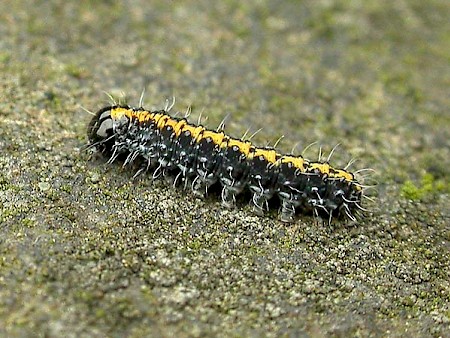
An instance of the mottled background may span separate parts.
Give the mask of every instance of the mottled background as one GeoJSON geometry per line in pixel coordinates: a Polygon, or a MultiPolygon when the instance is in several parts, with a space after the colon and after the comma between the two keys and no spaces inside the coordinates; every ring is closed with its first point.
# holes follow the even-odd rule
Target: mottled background
{"type": "Polygon", "coordinates": [[[446,0],[350,1],[142,1],[43,1],[1,0],[0,11],[0,334],[6,336],[213,336],[280,336],[303,337],[338,336],[450,336],[450,292],[449,163],[450,7],[446,0]],[[278,222],[275,209],[262,219],[253,215],[245,200],[234,210],[223,209],[215,195],[205,200],[195,200],[189,193],[169,187],[165,182],[143,178],[133,181],[134,170],[111,164],[83,152],[90,115],[81,108],[95,111],[110,102],[104,91],[118,99],[126,94],[129,104],[137,104],[144,87],[146,108],[162,108],[166,100],[176,96],[175,111],[193,107],[192,122],[202,113],[208,127],[215,127],[228,114],[227,131],[232,135],[241,136],[247,128],[263,130],[253,140],[258,144],[273,144],[280,135],[285,135],[279,151],[288,151],[299,141],[298,152],[312,142],[319,142],[304,154],[316,160],[319,144],[326,154],[339,142],[332,164],[343,167],[353,157],[358,159],[351,169],[370,168],[375,170],[367,182],[376,182],[375,203],[364,204],[373,211],[357,224],[335,223],[331,228],[304,214],[291,226],[278,222]]]}

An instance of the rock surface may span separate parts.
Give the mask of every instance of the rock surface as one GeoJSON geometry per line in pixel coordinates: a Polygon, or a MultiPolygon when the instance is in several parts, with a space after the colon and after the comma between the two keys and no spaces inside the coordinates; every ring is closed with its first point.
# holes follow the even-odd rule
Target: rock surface
{"type": "MultiPolygon", "coordinates": [[[[1,336],[194,336],[289,336],[293,337],[348,336],[450,336],[450,326],[449,129],[449,7],[446,1],[256,1],[228,1],[215,4],[208,1],[47,1],[3,0],[0,4],[0,330],[1,336]],[[275,209],[263,218],[254,216],[244,200],[235,210],[224,209],[214,195],[202,201],[164,182],[145,177],[132,181],[133,170],[83,153],[90,116],[83,108],[94,111],[109,103],[104,91],[119,99],[124,92],[135,106],[144,87],[146,108],[159,109],[175,95],[175,111],[193,107],[191,120],[196,121],[201,111],[207,126],[216,127],[228,113],[227,131],[233,135],[264,128],[253,140],[257,144],[273,143],[282,134],[286,136],[279,149],[287,153],[297,141],[299,150],[316,140],[328,153],[336,143],[342,143],[331,163],[343,166],[353,157],[359,158],[352,169],[373,168],[376,172],[366,182],[377,181],[375,200],[364,205],[372,211],[356,225],[337,222],[331,228],[304,214],[292,226],[278,222],[275,209]]],[[[317,158],[318,145],[305,153],[308,158],[317,158]]]]}

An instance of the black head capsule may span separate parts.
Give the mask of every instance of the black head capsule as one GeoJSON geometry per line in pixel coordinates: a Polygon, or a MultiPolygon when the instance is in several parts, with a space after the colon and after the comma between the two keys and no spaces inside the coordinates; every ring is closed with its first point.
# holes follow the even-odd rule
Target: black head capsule
{"type": "Polygon", "coordinates": [[[111,110],[117,107],[115,106],[109,106],[101,109],[97,112],[90,122],[88,126],[87,134],[89,142],[89,148],[94,148],[101,152],[107,152],[111,150],[114,143],[114,127],[113,120],[111,116],[111,110]]]}

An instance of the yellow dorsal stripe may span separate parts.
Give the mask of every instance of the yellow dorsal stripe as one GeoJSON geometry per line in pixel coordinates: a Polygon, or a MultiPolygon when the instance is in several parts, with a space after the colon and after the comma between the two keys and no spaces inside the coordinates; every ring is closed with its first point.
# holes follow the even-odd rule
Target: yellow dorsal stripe
{"type": "MultiPolygon", "coordinates": [[[[327,175],[331,179],[342,179],[348,182],[355,182],[355,178],[353,174],[342,169],[336,169],[332,167],[327,163],[314,162],[310,162],[301,156],[285,155],[280,155],[274,149],[270,149],[254,147],[250,141],[243,141],[239,139],[230,138],[222,132],[211,131],[200,125],[190,125],[185,119],[177,120],[166,114],[157,112],[152,112],[144,110],[135,110],[131,108],[121,107],[116,107],[111,109],[110,115],[112,119],[118,120],[125,116],[130,119],[135,119],[141,122],[146,122],[152,120],[156,123],[157,128],[161,129],[167,126],[171,126],[177,138],[182,132],[189,131],[193,140],[197,142],[206,138],[210,138],[217,145],[223,148],[237,146],[240,152],[247,156],[250,159],[257,157],[262,156],[269,162],[278,166],[284,163],[291,163],[293,167],[303,172],[308,171],[308,172],[317,170],[321,175],[327,175]]],[[[361,186],[355,185],[357,190],[362,190],[361,186]]]]}
{"type": "Polygon", "coordinates": [[[117,120],[118,120],[124,116],[126,116],[130,118],[132,117],[130,114],[130,109],[122,108],[123,107],[119,107],[111,109],[111,118],[117,120]]]}
{"type": "Polygon", "coordinates": [[[202,126],[198,126],[186,124],[181,128],[183,129],[179,132],[182,132],[189,131],[193,140],[197,140],[198,136],[206,129],[202,126]]]}
{"type": "Polygon", "coordinates": [[[225,136],[226,135],[222,132],[218,132],[207,130],[205,129],[198,137],[197,142],[198,142],[202,139],[208,138],[208,137],[212,139],[213,142],[217,145],[221,145],[225,136]]]}
{"type": "Polygon", "coordinates": [[[160,123],[157,124],[159,125],[157,126],[161,129],[168,126],[171,126],[173,130],[177,137],[179,136],[183,127],[183,126],[187,124],[186,120],[177,120],[170,118],[165,121],[166,122],[162,121],[161,123],[162,125],[160,128],[160,123]]]}
{"type": "Polygon", "coordinates": [[[257,157],[262,156],[270,163],[274,163],[276,162],[277,154],[275,150],[274,149],[254,148],[252,155],[253,158],[257,157]]]}
{"type": "Polygon", "coordinates": [[[330,165],[327,163],[312,162],[308,167],[308,171],[314,170],[318,170],[321,174],[329,174],[330,172],[330,165]]]}
{"type": "Polygon", "coordinates": [[[174,131],[177,137],[180,135],[182,130],[187,123],[187,121],[183,119],[183,120],[178,121],[178,122],[174,127],[174,131]]]}
{"type": "Polygon", "coordinates": [[[295,168],[299,169],[303,172],[305,171],[305,167],[309,164],[308,163],[304,158],[300,156],[284,155],[277,161],[281,164],[282,163],[291,163],[295,168]]]}
{"type": "Polygon", "coordinates": [[[229,138],[227,142],[223,142],[221,146],[224,147],[229,147],[237,146],[241,152],[247,156],[249,155],[251,146],[251,142],[247,141],[243,141],[238,139],[229,138]]]}
{"type": "Polygon", "coordinates": [[[158,125],[159,122],[162,117],[167,116],[167,115],[159,113],[155,113],[153,116],[153,118],[154,122],[158,125]]]}
{"type": "Polygon", "coordinates": [[[154,119],[153,118],[155,114],[150,112],[144,111],[142,111],[138,114],[136,114],[139,121],[140,122],[146,122],[152,119],[154,119]]]}
{"type": "Polygon", "coordinates": [[[344,170],[338,169],[334,169],[330,171],[330,176],[331,178],[340,179],[344,179],[347,181],[354,181],[354,178],[352,174],[344,170]]]}
{"type": "Polygon", "coordinates": [[[157,122],[157,127],[158,129],[162,129],[166,124],[168,121],[172,120],[169,115],[161,114],[162,115],[157,122]]]}

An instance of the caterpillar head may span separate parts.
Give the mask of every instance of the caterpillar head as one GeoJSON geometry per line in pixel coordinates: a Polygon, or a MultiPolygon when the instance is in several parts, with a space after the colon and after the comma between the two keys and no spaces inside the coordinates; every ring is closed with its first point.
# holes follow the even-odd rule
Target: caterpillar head
{"type": "Polygon", "coordinates": [[[89,148],[94,148],[102,152],[108,153],[112,151],[113,146],[117,143],[117,138],[128,128],[129,119],[125,113],[129,107],[110,106],[100,109],[94,116],[89,124],[88,130],[89,148]]]}
{"type": "Polygon", "coordinates": [[[104,152],[110,152],[115,142],[115,122],[111,114],[116,107],[117,106],[109,106],[101,109],[94,116],[89,124],[87,133],[89,141],[89,147],[95,148],[99,151],[104,152]]]}

